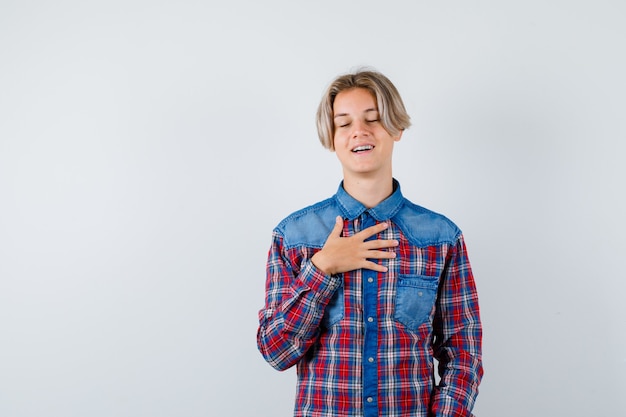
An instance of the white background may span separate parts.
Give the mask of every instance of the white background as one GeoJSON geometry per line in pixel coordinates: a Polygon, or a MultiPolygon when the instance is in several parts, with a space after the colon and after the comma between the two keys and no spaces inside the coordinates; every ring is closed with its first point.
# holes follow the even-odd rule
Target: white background
{"type": "Polygon", "coordinates": [[[334,194],[342,175],[337,160],[317,142],[313,115],[325,87],[336,75],[369,64],[389,76],[401,92],[414,124],[396,147],[394,170],[408,199],[451,217],[464,230],[479,290],[484,328],[484,379],[475,412],[484,417],[619,415],[623,413],[626,367],[624,241],[626,204],[624,197],[626,121],[626,5],[621,1],[228,1],[0,1],[0,417],[287,416],[292,412],[295,376],[293,369],[280,374],[265,363],[256,348],[257,312],[263,305],[264,266],[272,228],[290,212],[334,194]]]}

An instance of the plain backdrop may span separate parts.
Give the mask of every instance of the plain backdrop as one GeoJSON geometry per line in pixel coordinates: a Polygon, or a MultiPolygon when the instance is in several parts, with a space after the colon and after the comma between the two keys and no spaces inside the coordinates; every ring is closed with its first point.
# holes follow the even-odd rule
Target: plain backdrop
{"type": "Polygon", "coordinates": [[[277,372],[264,362],[256,347],[257,314],[263,303],[265,264],[272,228],[291,212],[334,194],[342,175],[337,159],[318,144],[313,116],[324,89],[335,76],[364,65],[383,71],[399,88],[414,123],[395,148],[394,173],[411,201],[449,216],[464,231],[479,291],[484,328],[484,379],[474,412],[483,417],[527,417],[625,415],[626,365],[624,244],[626,119],[626,4],[622,1],[325,1],[24,1],[0,0],[0,417],[103,417],[290,416],[293,406],[295,371],[277,372]]]}

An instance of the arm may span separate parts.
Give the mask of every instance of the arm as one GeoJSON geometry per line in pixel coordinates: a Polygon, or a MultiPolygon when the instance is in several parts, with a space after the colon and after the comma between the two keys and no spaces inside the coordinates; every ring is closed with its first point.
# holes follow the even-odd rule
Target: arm
{"type": "Polygon", "coordinates": [[[434,323],[434,340],[433,344],[434,354],[439,363],[440,384],[435,389],[431,402],[432,415],[451,417],[470,417],[483,373],[482,362],[482,328],[480,318],[477,292],[463,237],[459,236],[455,246],[450,250],[440,286],[434,323]]]}
{"type": "Polygon", "coordinates": [[[257,346],[268,363],[278,370],[288,369],[300,360],[316,339],[320,322],[325,308],[341,281],[339,277],[327,275],[320,270],[308,259],[303,261],[296,273],[292,264],[293,259],[289,259],[283,247],[283,239],[278,233],[274,232],[272,245],[268,254],[266,285],[265,306],[259,313],[260,325],[257,334],[257,346]]]}
{"type": "Polygon", "coordinates": [[[337,274],[361,268],[383,271],[387,268],[368,259],[387,259],[395,257],[395,252],[380,250],[397,246],[398,242],[394,240],[365,240],[387,228],[387,224],[382,223],[368,228],[350,237],[341,237],[344,221],[338,216],[333,227],[322,249],[313,254],[314,250],[309,248],[301,248],[311,253],[295,253],[296,249],[286,250],[283,244],[283,237],[275,230],[267,264],[265,307],[259,313],[260,325],[257,334],[257,345],[264,358],[275,368],[279,370],[287,369],[299,361],[315,341],[319,333],[319,325],[325,309],[335,291],[341,284],[341,280],[337,274]]]}

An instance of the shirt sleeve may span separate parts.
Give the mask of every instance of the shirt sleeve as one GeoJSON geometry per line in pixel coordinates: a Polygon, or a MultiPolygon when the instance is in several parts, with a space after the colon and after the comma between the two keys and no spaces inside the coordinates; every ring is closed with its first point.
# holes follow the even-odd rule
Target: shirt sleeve
{"type": "Polygon", "coordinates": [[[257,334],[257,343],[259,350],[267,362],[276,369],[283,370],[290,368],[300,360],[318,337],[320,323],[326,306],[341,283],[341,277],[326,275],[313,264],[308,256],[285,250],[280,232],[274,231],[266,268],[265,305],[259,312],[259,326],[257,334]]]}
{"type": "Polygon", "coordinates": [[[435,389],[431,402],[432,415],[438,417],[471,417],[480,382],[483,374],[482,359],[482,333],[477,292],[463,237],[461,234],[448,255],[447,262],[441,282],[434,321],[434,339],[433,344],[434,354],[439,363],[440,382],[435,389]]]}

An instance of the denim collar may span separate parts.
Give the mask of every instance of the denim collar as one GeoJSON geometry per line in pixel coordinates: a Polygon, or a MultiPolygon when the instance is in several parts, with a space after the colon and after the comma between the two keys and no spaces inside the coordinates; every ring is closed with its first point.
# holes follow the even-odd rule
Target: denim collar
{"type": "Polygon", "coordinates": [[[343,217],[349,220],[353,220],[361,215],[365,212],[367,212],[378,221],[384,221],[393,217],[399,210],[404,202],[404,198],[401,191],[399,182],[393,178],[393,193],[375,207],[369,209],[346,192],[343,186],[342,180],[335,197],[343,213],[343,217]]]}

